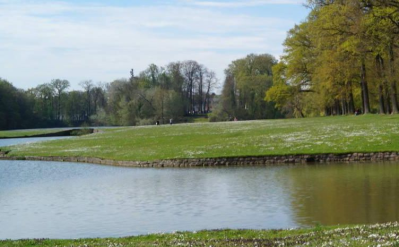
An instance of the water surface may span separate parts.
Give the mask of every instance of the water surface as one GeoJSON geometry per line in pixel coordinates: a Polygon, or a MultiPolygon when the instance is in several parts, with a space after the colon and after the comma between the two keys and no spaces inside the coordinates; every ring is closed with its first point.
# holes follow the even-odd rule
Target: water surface
{"type": "Polygon", "coordinates": [[[233,228],[264,229],[312,226],[318,223],[326,225],[335,224],[355,224],[399,221],[398,197],[399,185],[399,163],[371,164],[346,164],[270,167],[201,168],[189,169],[145,169],[112,167],[86,164],[28,161],[0,161],[0,239],[47,238],[117,237],[150,233],[208,229],[233,228]]]}
{"type": "Polygon", "coordinates": [[[16,145],[21,144],[25,144],[37,142],[55,140],[69,138],[74,138],[72,137],[68,137],[65,136],[61,137],[39,137],[21,138],[14,138],[4,139],[0,139],[0,147],[16,145]]]}

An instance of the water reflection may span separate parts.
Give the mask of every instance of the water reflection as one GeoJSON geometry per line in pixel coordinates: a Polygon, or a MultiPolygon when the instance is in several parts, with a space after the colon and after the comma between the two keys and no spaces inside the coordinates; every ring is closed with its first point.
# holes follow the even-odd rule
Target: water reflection
{"type": "Polygon", "coordinates": [[[72,138],[74,137],[33,137],[31,138],[18,138],[4,139],[0,139],[0,147],[16,145],[21,144],[25,144],[43,141],[56,140],[61,139],[72,138]]]}
{"type": "Polygon", "coordinates": [[[275,179],[278,168],[273,168],[262,171],[254,168],[212,169],[131,169],[82,164],[50,162],[46,163],[21,161],[0,161],[0,238],[71,238],[94,237],[115,237],[160,232],[228,228],[277,228],[295,225],[289,213],[289,200],[283,194],[275,179]]]}
{"type": "Polygon", "coordinates": [[[300,225],[313,225],[316,223],[320,223],[324,225],[371,223],[397,221],[399,220],[399,199],[398,195],[399,187],[399,168],[398,164],[388,163],[383,164],[322,165],[292,168],[285,171],[287,182],[285,192],[290,194],[292,208],[295,221],[300,225]]]}
{"type": "Polygon", "coordinates": [[[161,232],[170,232],[174,231],[229,228],[248,228],[257,229],[311,226],[318,222],[324,224],[373,223],[399,220],[397,192],[399,188],[399,164],[365,164],[310,166],[210,168],[192,169],[137,169],[70,163],[19,161],[0,161],[0,239],[45,238],[116,237],[161,232]]]}

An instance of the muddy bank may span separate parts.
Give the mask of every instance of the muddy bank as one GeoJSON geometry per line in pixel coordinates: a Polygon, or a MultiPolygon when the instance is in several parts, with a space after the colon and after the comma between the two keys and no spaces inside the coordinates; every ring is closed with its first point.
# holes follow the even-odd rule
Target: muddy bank
{"type": "Polygon", "coordinates": [[[151,161],[117,161],[98,158],[82,157],[39,157],[33,156],[17,157],[8,156],[7,152],[0,152],[0,159],[5,160],[21,160],[44,161],[73,162],[88,163],[106,165],[129,167],[200,167],[223,166],[229,166],[262,165],[266,166],[270,165],[289,164],[319,163],[340,162],[355,162],[378,161],[399,161],[399,152],[358,153],[340,154],[326,154],[304,155],[293,155],[271,156],[243,157],[206,158],[188,159],[178,159],[151,161]]]}

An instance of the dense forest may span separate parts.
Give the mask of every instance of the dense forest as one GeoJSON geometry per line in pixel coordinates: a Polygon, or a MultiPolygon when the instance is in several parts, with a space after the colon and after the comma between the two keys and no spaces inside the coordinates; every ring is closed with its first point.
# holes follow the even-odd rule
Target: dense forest
{"type": "Polygon", "coordinates": [[[305,21],[291,29],[285,42],[285,53],[280,62],[273,67],[274,78],[272,87],[267,93],[266,98],[267,102],[274,102],[278,108],[290,115],[299,117],[312,116],[363,113],[398,114],[398,100],[397,93],[399,58],[399,0],[309,0],[307,5],[311,8],[311,12],[305,21]]]}
{"type": "Polygon", "coordinates": [[[186,122],[188,117],[199,115],[209,117],[209,121],[219,121],[320,116],[378,113],[383,114],[397,114],[399,110],[397,90],[399,71],[399,0],[308,0],[307,5],[311,10],[306,20],[290,30],[284,44],[284,54],[279,61],[270,54],[252,54],[232,62],[226,69],[221,95],[215,95],[215,87],[218,81],[214,72],[195,61],[173,62],[163,67],[153,64],[137,75],[131,69],[129,78],[116,80],[110,83],[94,83],[90,80],[79,83],[83,90],[68,90],[71,84],[66,80],[55,79],[28,90],[16,89],[13,85],[5,80],[0,79],[0,129],[91,125],[144,125],[157,123],[168,123],[170,118],[175,122],[186,122]]]}

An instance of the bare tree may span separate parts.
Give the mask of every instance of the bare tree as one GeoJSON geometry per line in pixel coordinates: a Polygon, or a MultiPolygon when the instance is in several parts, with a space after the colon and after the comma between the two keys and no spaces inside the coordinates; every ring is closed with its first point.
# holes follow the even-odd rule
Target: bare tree
{"type": "Polygon", "coordinates": [[[211,91],[216,84],[217,84],[218,80],[214,71],[207,71],[205,81],[206,88],[205,99],[205,111],[208,112],[210,111],[211,97],[211,91]]]}
{"type": "Polygon", "coordinates": [[[187,109],[189,113],[193,113],[195,109],[195,103],[194,99],[195,91],[195,84],[198,78],[198,74],[200,70],[200,65],[195,61],[190,60],[188,61],[183,62],[183,74],[185,78],[186,88],[186,98],[188,99],[189,103],[187,109]]]}
{"type": "Polygon", "coordinates": [[[87,81],[82,81],[79,85],[85,90],[86,96],[86,115],[85,113],[86,120],[88,119],[90,115],[92,110],[91,107],[91,92],[94,85],[92,81],[90,80],[85,80],[87,81]]]}

